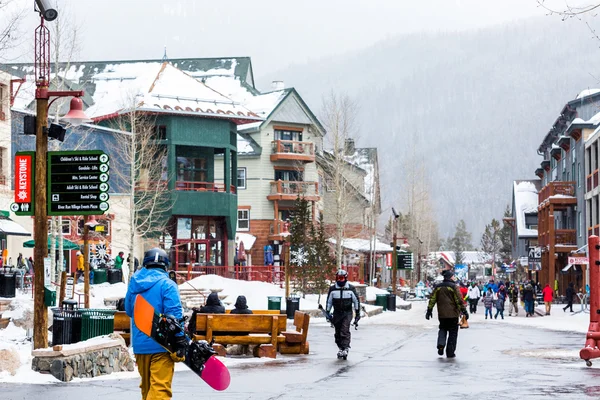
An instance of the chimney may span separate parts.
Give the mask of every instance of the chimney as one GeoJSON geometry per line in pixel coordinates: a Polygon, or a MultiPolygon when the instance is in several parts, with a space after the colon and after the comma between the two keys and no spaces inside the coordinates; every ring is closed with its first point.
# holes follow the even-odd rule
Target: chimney
{"type": "Polygon", "coordinates": [[[354,139],[347,138],[346,140],[345,138],[345,144],[344,148],[345,152],[345,155],[350,156],[354,154],[355,152],[355,143],[354,139]]]}
{"type": "Polygon", "coordinates": [[[272,82],[272,90],[276,91],[277,90],[282,90],[285,88],[284,81],[279,80],[275,80],[273,81],[272,82]]]}

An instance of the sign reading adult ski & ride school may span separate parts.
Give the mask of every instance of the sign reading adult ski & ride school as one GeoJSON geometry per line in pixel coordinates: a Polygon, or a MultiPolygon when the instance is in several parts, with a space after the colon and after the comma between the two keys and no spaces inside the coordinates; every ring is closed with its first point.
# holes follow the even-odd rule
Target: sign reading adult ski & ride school
{"type": "Polygon", "coordinates": [[[17,152],[15,156],[15,202],[11,204],[10,209],[17,215],[30,216],[34,215],[34,197],[35,191],[34,186],[35,164],[35,152],[17,152]]]}
{"type": "Polygon", "coordinates": [[[107,211],[109,207],[108,201],[109,177],[109,157],[104,152],[97,150],[90,151],[76,151],[48,152],[48,215],[100,215],[107,211]]]}

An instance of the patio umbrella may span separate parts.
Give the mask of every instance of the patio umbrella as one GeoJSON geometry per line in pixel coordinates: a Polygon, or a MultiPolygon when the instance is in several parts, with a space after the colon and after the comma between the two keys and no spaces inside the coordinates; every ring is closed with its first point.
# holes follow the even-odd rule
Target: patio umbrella
{"type": "MultiPolygon", "coordinates": [[[[64,250],[79,250],[80,246],[73,242],[66,239],[63,239],[63,246],[64,250]]],[[[23,243],[23,247],[28,248],[34,248],[35,244],[34,240],[30,240],[23,243]]],[[[51,240],[52,239],[48,238],[48,248],[52,247],[51,246],[51,240]]],[[[58,247],[58,242],[57,244],[57,249],[58,247]]]]}

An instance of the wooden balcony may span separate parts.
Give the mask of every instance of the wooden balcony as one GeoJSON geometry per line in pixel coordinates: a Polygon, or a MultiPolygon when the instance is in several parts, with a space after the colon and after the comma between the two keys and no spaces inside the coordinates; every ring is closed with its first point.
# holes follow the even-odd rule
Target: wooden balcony
{"type": "Polygon", "coordinates": [[[598,187],[599,182],[598,169],[597,169],[591,174],[589,174],[586,178],[586,192],[589,192],[598,187]]]}
{"type": "Polygon", "coordinates": [[[300,196],[309,201],[318,201],[320,197],[318,190],[318,182],[296,181],[279,181],[271,181],[271,193],[267,196],[268,200],[287,200],[294,201],[300,196]]]}
{"type": "Polygon", "coordinates": [[[275,220],[270,223],[270,227],[269,231],[268,240],[281,240],[285,237],[289,236],[289,221],[275,220]]]}
{"type": "Polygon", "coordinates": [[[545,204],[574,205],[578,204],[575,195],[576,182],[556,181],[548,183],[539,193],[538,198],[540,206],[544,206],[545,204]]]}
{"type": "MultiPolygon", "coordinates": [[[[554,234],[555,234],[554,243],[554,251],[558,253],[563,252],[567,253],[573,251],[577,249],[577,244],[576,229],[557,229],[554,234]]],[[[550,246],[550,240],[549,232],[540,232],[539,238],[539,242],[540,246],[550,246]]]]}
{"type": "MultiPolygon", "coordinates": [[[[179,191],[192,191],[207,192],[205,191],[214,192],[225,192],[226,188],[223,183],[207,182],[180,181],[176,181],[175,189],[179,191]]],[[[231,184],[230,189],[230,193],[235,193],[235,186],[231,184]]]]}
{"type": "Polygon", "coordinates": [[[283,160],[307,162],[314,162],[315,160],[314,144],[310,142],[306,142],[282,140],[277,140],[272,142],[272,153],[270,157],[270,161],[279,161],[283,160]]]}

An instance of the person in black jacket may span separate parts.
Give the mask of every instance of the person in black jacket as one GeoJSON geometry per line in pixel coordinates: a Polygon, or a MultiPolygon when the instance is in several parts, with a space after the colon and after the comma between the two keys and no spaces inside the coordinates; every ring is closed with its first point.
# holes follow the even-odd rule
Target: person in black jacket
{"type": "Polygon", "coordinates": [[[230,314],[253,314],[252,310],[249,309],[247,305],[247,300],[245,296],[241,295],[237,297],[236,302],[234,306],[235,308],[231,310],[230,314]]]}
{"type": "Polygon", "coordinates": [[[526,317],[534,316],[534,309],[535,293],[532,285],[531,284],[527,284],[524,289],[522,295],[523,300],[525,304],[526,317]]]}
{"type": "Polygon", "coordinates": [[[573,312],[573,299],[576,293],[575,294],[574,283],[570,282],[568,287],[566,290],[566,298],[567,304],[563,309],[564,313],[567,310],[565,309],[570,308],[570,312],[573,312]]]}
{"type": "Polygon", "coordinates": [[[360,318],[360,305],[358,296],[354,287],[347,282],[348,274],[346,270],[338,270],[336,274],[336,283],[330,286],[327,299],[326,308],[326,312],[329,316],[332,308],[334,309],[331,322],[334,326],[335,330],[334,338],[335,342],[339,349],[337,357],[346,359],[350,346],[351,337],[350,326],[352,321],[353,309],[355,312],[355,317],[354,324],[357,324],[360,318]]]}
{"type": "Polygon", "coordinates": [[[219,300],[218,293],[212,292],[207,298],[205,306],[203,306],[196,312],[203,314],[225,314],[225,309],[219,300]]]}

